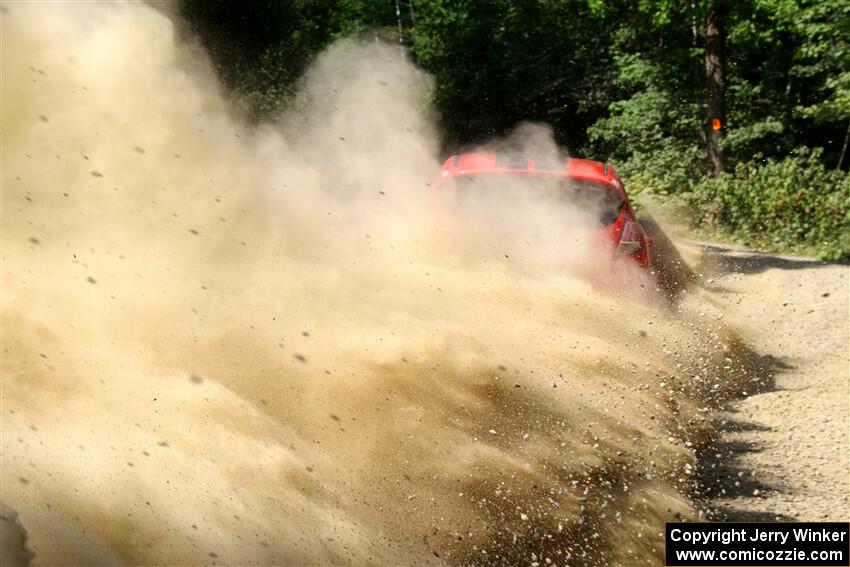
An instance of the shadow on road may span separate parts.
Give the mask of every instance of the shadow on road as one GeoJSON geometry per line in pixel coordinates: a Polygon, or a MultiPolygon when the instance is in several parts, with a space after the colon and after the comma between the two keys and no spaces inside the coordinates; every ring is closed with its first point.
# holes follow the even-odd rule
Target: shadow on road
{"type": "Polygon", "coordinates": [[[713,521],[793,521],[794,518],[781,514],[747,510],[735,505],[735,501],[742,499],[757,499],[776,492],[785,492],[786,488],[771,480],[767,480],[752,470],[742,466],[741,459],[744,454],[761,452],[762,448],[756,442],[727,439],[730,433],[746,431],[770,431],[770,428],[751,422],[727,419],[715,424],[719,439],[700,456],[699,474],[695,480],[695,498],[706,510],[707,519],[713,521]]]}
{"type": "MultiPolygon", "coordinates": [[[[727,341],[729,367],[736,369],[734,374],[725,371],[722,366],[712,369],[716,375],[729,377],[716,390],[712,390],[710,399],[718,409],[724,408],[723,414],[713,421],[714,440],[699,451],[697,472],[693,485],[693,499],[709,521],[794,521],[793,516],[749,509],[760,507],[754,502],[773,493],[782,493],[790,489],[781,480],[762,470],[755,471],[746,464],[744,456],[764,450],[758,442],[740,438],[747,432],[764,432],[772,429],[754,422],[737,419],[729,404],[753,395],[776,391],[776,374],[795,368],[779,357],[757,352],[734,333],[727,341]]],[[[656,271],[658,285],[670,305],[677,304],[683,293],[697,286],[711,292],[733,293],[711,280],[703,280],[703,274],[755,274],[771,269],[793,270],[826,267],[837,263],[803,258],[791,258],[709,244],[700,246],[700,254],[688,264],[663,228],[649,215],[644,213],[639,220],[654,243],[652,258],[656,271]]]]}
{"type": "Polygon", "coordinates": [[[722,274],[735,273],[748,274],[764,272],[769,269],[777,269],[792,270],[825,267],[838,264],[846,265],[846,262],[832,262],[802,258],[793,258],[781,257],[771,254],[751,251],[743,252],[720,246],[712,245],[705,245],[702,260],[698,269],[710,273],[722,274]]]}
{"type": "MultiPolygon", "coordinates": [[[[743,464],[743,455],[761,452],[762,448],[757,442],[736,438],[736,434],[751,432],[766,432],[772,429],[756,422],[741,420],[734,417],[736,411],[727,407],[721,416],[713,420],[712,425],[716,436],[713,442],[698,454],[699,467],[694,484],[694,498],[706,512],[707,519],[713,521],[790,521],[794,518],[779,514],[747,510],[734,503],[742,499],[759,499],[771,493],[783,492],[787,489],[771,479],[764,478],[764,471],[755,471],[743,464]]],[[[726,403],[758,394],[777,391],[775,374],[795,368],[782,360],[771,355],[761,355],[741,342],[735,345],[732,356],[745,372],[743,381],[731,387],[726,403]]]]}

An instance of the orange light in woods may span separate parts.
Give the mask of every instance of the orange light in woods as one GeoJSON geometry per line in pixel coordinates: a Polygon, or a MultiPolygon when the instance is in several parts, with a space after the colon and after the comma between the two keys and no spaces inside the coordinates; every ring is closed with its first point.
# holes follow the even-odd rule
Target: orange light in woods
{"type": "Polygon", "coordinates": [[[721,121],[720,119],[714,118],[711,122],[712,130],[716,131],[720,130],[722,126],[721,121]]]}

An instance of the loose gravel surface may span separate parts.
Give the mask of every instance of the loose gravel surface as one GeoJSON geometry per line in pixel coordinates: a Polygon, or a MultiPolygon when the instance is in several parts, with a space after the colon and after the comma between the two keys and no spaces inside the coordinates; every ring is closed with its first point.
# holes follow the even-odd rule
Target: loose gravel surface
{"type": "Polygon", "coordinates": [[[760,253],[724,246],[684,243],[680,245],[699,260],[693,265],[710,297],[723,307],[727,319],[759,357],[774,381],[767,390],[738,400],[720,415],[718,425],[721,432],[716,451],[705,460],[714,484],[709,504],[716,512],[717,519],[748,521],[792,520],[803,521],[850,520],[850,398],[850,267],[802,258],[760,253]]]}

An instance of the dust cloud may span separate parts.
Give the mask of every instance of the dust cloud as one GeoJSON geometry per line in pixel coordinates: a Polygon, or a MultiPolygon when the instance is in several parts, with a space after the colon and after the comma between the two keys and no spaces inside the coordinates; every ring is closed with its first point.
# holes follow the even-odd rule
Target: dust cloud
{"type": "MultiPolygon", "coordinates": [[[[590,244],[579,245],[553,228],[573,224],[582,214],[544,200],[511,201],[502,232],[449,223],[436,211],[437,137],[427,103],[432,80],[403,58],[396,46],[343,41],[321,56],[308,73],[296,101],[274,126],[250,127],[232,113],[199,49],[176,43],[172,21],[142,4],[3,4],[2,19],[2,495],[27,531],[33,564],[474,564],[607,565],[662,564],[663,521],[697,516],[690,496],[695,453],[712,435],[705,418],[719,385],[711,378],[715,365],[733,365],[733,350],[709,305],[700,316],[682,304],[670,309],[647,276],[631,293],[584,277],[590,265],[606,274],[590,244]]],[[[545,134],[532,137],[540,152],[557,150],[545,134]]]]}

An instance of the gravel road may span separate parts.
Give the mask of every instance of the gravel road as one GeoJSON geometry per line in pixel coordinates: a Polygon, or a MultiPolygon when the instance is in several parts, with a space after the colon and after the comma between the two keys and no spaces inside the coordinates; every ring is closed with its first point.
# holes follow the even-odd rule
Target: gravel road
{"type": "Polygon", "coordinates": [[[803,521],[847,521],[850,516],[850,439],[850,354],[849,267],[802,258],[752,252],[735,247],[701,244],[679,239],[677,245],[686,257],[694,259],[693,268],[710,298],[723,309],[727,321],[738,330],[746,343],[758,354],[773,382],[768,389],[732,403],[718,418],[719,438],[715,452],[705,458],[706,480],[712,483],[708,505],[717,519],[748,521],[792,520],[803,521]]]}

